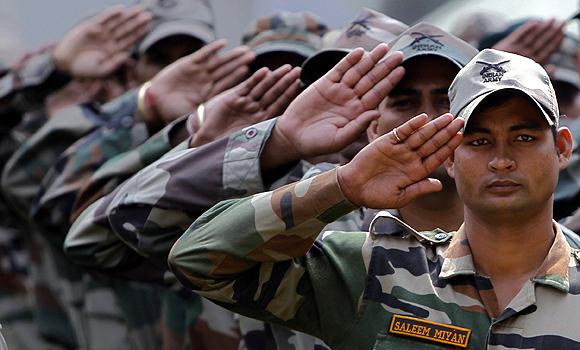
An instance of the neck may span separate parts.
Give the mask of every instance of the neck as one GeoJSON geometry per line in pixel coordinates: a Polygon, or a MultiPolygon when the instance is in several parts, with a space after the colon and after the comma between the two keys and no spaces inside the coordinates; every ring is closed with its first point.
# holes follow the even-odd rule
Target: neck
{"type": "Polygon", "coordinates": [[[509,218],[501,216],[496,218],[492,215],[479,215],[465,207],[465,222],[464,227],[471,249],[476,270],[481,274],[496,279],[522,278],[522,276],[533,277],[529,274],[535,273],[546,257],[552,245],[555,235],[552,222],[552,207],[551,203],[544,208],[538,209],[536,213],[522,217],[513,216],[509,218]]]}
{"type": "Polygon", "coordinates": [[[426,195],[399,209],[400,216],[405,222],[415,229],[421,231],[432,230],[436,228],[440,228],[446,231],[454,231],[458,229],[463,221],[463,205],[458,196],[454,187],[451,189],[426,195]]]}

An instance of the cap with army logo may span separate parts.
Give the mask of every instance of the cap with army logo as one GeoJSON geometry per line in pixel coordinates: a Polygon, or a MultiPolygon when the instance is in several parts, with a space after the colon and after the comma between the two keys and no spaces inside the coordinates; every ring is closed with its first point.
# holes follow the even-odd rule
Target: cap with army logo
{"type": "Polygon", "coordinates": [[[464,68],[460,70],[449,89],[450,111],[454,116],[463,118],[467,124],[472,113],[483,100],[491,96],[496,92],[508,89],[516,90],[523,93],[531,99],[541,111],[546,120],[550,126],[558,126],[559,118],[559,110],[554,89],[546,71],[536,62],[526,57],[502,51],[491,49],[485,49],[473,58],[464,68]]]}
{"type": "Polygon", "coordinates": [[[305,85],[309,85],[321,77],[333,67],[352,50],[360,46],[369,52],[380,43],[387,43],[392,40],[407,29],[407,25],[399,21],[381,13],[371,9],[363,8],[353,21],[343,28],[338,35],[333,31],[334,42],[330,44],[330,48],[323,50],[315,54],[305,61],[302,67],[301,80],[305,85]]]}

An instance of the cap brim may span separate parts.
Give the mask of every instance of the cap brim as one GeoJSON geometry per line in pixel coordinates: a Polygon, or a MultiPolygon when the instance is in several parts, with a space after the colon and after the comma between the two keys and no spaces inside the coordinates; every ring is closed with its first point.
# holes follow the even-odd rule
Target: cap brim
{"type": "Polygon", "coordinates": [[[456,65],[459,69],[463,68],[464,65],[463,65],[458,61],[454,58],[444,54],[431,51],[422,52],[418,52],[414,51],[411,53],[406,52],[403,50],[398,50],[403,52],[403,63],[408,60],[415,57],[424,56],[435,56],[443,58],[447,60],[456,65]]]}
{"type": "Polygon", "coordinates": [[[533,101],[538,108],[541,112],[547,122],[551,126],[555,125],[555,121],[551,119],[545,110],[539,102],[525,91],[521,89],[514,87],[503,87],[495,90],[485,92],[485,93],[477,97],[469,103],[462,109],[458,113],[457,117],[463,118],[465,121],[465,126],[467,126],[468,122],[476,108],[487,98],[491,96],[500,91],[507,90],[514,90],[520,92],[526,96],[532,101],[533,101]]]}
{"type": "Polygon", "coordinates": [[[307,86],[319,79],[331,69],[352,50],[346,49],[329,49],[327,50],[320,51],[307,59],[303,64],[300,78],[303,83],[307,86]]]}
{"type": "Polygon", "coordinates": [[[280,52],[281,53],[290,53],[297,54],[304,57],[304,59],[308,58],[316,52],[316,49],[304,44],[298,42],[280,41],[275,42],[271,42],[265,43],[254,48],[253,50],[257,56],[280,52]]]}
{"type": "Polygon", "coordinates": [[[213,32],[209,26],[201,22],[197,22],[182,20],[178,21],[170,21],[158,24],[151,31],[141,42],[138,47],[138,53],[142,54],[159,41],[165,38],[176,35],[185,35],[197,38],[206,43],[213,41],[215,37],[213,32]]]}

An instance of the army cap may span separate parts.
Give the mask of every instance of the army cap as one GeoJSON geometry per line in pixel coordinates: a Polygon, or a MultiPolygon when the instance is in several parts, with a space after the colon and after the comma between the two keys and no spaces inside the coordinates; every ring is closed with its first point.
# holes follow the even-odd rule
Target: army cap
{"type": "Polygon", "coordinates": [[[378,45],[382,43],[387,43],[392,40],[407,29],[407,25],[397,20],[371,9],[363,8],[352,22],[343,28],[330,48],[320,51],[305,61],[302,67],[301,80],[305,85],[309,85],[321,77],[333,67],[352,50],[358,47],[363,47],[366,51],[370,51],[378,45]]]}
{"type": "Polygon", "coordinates": [[[283,53],[289,53],[299,56],[304,60],[321,48],[322,42],[322,36],[328,31],[328,27],[320,21],[320,19],[310,12],[292,12],[282,11],[269,16],[262,17],[253,22],[250,28],[243,36],[242,43],[250,47],[256,54],[256,61],[260,60],[264,56],[283,53]]]}
{"type": "Polygon", "coordinates": [[[442,57],[452,62],[460,68],[464,67],[478,52],[478,50],[466,42],[455,36],[435,26],[425,22],[420,22],[405,31],[389,43],[390,50],[386,57],[400,50],[404,56],[404,62],[414,57],[425,55],[434,55],[442,57]]]}
{"type": "Polygon", "coordinates": [[[144,38],[139,45],[137,50],[138,54],[142,54],[159,41],[165,38],[176,35],[186,35],[194,37],[205,43],[215,40],[213,13],[211,6],[207,0],[142,0],[141,2],[153,15],[152,29],[144,38]]]}
{"type": "Polygon", "coordinates": [[[454,116],[463,118],[467,124],[472,113],[482,101],[496,92],[508,89],[519,91],[523,93],[531,99],[541,111],[546,120],[550,126],[557,126],[559,119],[558,106],[554,90],[547,73],[538,63],[526,57],[493,49],[485,49],[477,55],[459,72],[449,88],[450,111],[454,116]]]}

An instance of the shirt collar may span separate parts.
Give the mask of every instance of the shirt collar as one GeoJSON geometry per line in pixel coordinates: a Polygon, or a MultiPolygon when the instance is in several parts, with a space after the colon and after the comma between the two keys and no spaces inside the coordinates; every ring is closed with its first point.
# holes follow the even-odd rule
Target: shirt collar
{"type": "MultiPolygon", "coordinates": [[[[564,292],[569,292],[569,274],[568,269],[571,251],[563,233],[559,225],[554,220],[553,225],[556,233],[554,241],[546,257],[532,280],[537,283],[551,286],[564,292]]],[[[454,235],[448,247],[443,253],[443,262],[439,277],[445,279],[460,275],[475,275],[476,273],[468,240],[463,225],[462,225],[454,235]]]]}

